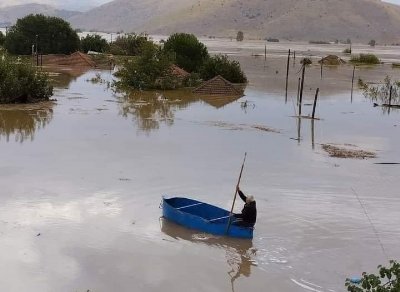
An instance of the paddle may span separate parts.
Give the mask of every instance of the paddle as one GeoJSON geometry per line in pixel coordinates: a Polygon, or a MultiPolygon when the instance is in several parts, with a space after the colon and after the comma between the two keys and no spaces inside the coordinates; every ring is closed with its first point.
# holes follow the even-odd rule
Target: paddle
{"type": "Polygon", "coordinates": [[[239,187],[243,171],[247,155],[247,153],[246,151],[243,163],[241,169],[237,185],[236,186],[235,193],[232,206],[230,213],[230,214],[226,231],[226,234],[227,236],[231,225],[233,212],[234,207],[238,191],[238,187],[239,187]]]}

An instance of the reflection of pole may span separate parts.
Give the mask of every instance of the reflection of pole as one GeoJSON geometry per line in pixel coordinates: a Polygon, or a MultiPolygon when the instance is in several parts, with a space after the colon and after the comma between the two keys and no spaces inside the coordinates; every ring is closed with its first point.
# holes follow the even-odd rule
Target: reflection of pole
{"type": "Polygon", "coordinates": [[[298,121],[298,130],[297,128],[298,132],[298,137],[297,141],[298,139],[298,144],[300,144],[301,138],[301,119],[299,116],[298,121]]]}
{"type": "Polygon", "coordinates": [[[312,147],[313,151],[315,148],[315,135],[314,128],[315,124],[314,126],[315,121],[313,118],[311,121],[311,131],[312,147]]]}

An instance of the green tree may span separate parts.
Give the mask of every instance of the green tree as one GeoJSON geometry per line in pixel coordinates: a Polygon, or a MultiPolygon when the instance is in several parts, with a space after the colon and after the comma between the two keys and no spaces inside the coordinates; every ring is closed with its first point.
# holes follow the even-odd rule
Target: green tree
{"type": "Polygon", "coordinates": [[[175,55],[176,65],[184,69],[189,72],[198,72],[203,64],[209,57],[208,51],[206,46],[197,39],[193,34],[181,33],[177,33],[170,36],[164,44],[164,50],[171,53],[175,55]]]}
{"type": "Polygon", "coordinates": [[[69,23],[60,18],[41,15],[32,15],[32,14],[20,19],[18,19],[16,24],[10,28],[5,41],[5,47],[10,53],[14,54],[27,55],[32,53],[32,45],[37,45],[38,53],[49,54],[69,54],[78,50],[79,49],[80,41],[78,35],[71,27],[69,23]]]}
{"type": "Polygon", "coordinates": [[[373,47],[375,47],[376,43],[376,41],[374,40],[370,40],[370,42],[368,44],[373,47]]]}
{"type": "Polygon", "coordinates": [[[350,61],[350,62],[354,63],[365,64],[380,64],[380,60],[376,55],[372,54],[361,54],[357,55],[352,55],[350,61]]]}
{"type": "Polygon", "coordinates": [[[400,291],[400,263],[392,260],[389,267],[378,266],[379,271],[379,275],[363,273],[360,283],[355,283],[356,281],[349,279],[346,280],[346,286],[348,291],[353,292],[396,292],[400,291]]]}
{"type": "Polygon", "coordinates": [[[135,60],[127,61],[118,72],[116,75],[121,79],[117,82],[117,86],[121,88],[128,87],[141,90],[145,90],[159,88],[167,89],[174,88],[171,78],[173,77],[171,73],[171,66],[173,63],[172,57],[156,45],[148,43],[143,48],[142,54],[135,60]],[[167,84],[170,80],[171,84],[167,84]]]}
{"type": "Polygon", "coordinates": [[[217,55],[208,59],[204,64],[200,72],[201,77],[205,80],[208,80],[218,75],[220,75],[227,80],[233,83],[246,83],[247,79],[245,74],[242,70],[238,61],[233,60],[229,60],[226,55],[217,55]]]}
{"type": "Polygon", "coordinates": [[[24,103],[35,102],[44,100],[48,100],[53,93],[53,89],[49,82],[49,79],[47,74],[41,72],[37,72],[32,65],[19,62],[17,59],[6,55],[3,55],[0,59],[0,103],[24,103]]]}
{"type": "Polygon", "coordinates": [[[238,41],[243,41],[244,39],[244,33],[242,31],[238,31],[236,39],[238,41]]]}
{"type": "Polygon", "coordinates": [[[116,39],[111,45],[110,48],[111,53],[118,55],[122,55],[135,56],[140,55],[143,51],[144,47],[153,43],[149,39],[147,35],[143,34],[128,34],[130,35],[118,36],[116,39]]]}
{"type": "Polygon", "coordinates": [[[109,48],[109,44],[108,43],[105,39],[98,35],[87,35],[87,36],[81,39],[81,49],[85,54],[89,51],[102,52],[102,53],[106,52],[109,48]]]}
{"type": "Polygon", "coordinates": [[[5,41],[5,37],[3,33],[0,31],[0,46],[3,46],[5,41]]]}

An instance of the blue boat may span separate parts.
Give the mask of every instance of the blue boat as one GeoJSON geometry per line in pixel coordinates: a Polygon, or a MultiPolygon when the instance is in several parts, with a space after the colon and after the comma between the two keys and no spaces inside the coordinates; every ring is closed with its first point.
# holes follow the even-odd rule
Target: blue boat
{"type": "Polygon", "coordinates": [[[195,200],[184,198],[174,197],[176,198],[163,198],[162,205],[163,213],[163,217],[171,221],[183,226],[215,235],[251,239],[253,238],[253,232],[254,228],[250,227],[243,227],[231,224],[228,233],[226,233],[230,214],[230,212],[221,208],[195,200]]]}

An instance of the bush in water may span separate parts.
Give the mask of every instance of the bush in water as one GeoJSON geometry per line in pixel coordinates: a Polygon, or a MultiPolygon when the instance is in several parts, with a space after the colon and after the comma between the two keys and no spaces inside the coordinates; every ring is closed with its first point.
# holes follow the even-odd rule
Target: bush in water
{"type": "Polygon", "coordinates": [[[374,291],[379,292],[395,292],[400,291],[400,263],[392,260],[389,267],[378,266],[379,271],[379,275],[363,273],[360,281],[356,281],[349,279],[346,280],[346,286],[348,291],[353,292],[370,292],[374,291]],[[358,282],[360,283],[353,283],[358,282]]]}
{"type": "Polygon", "coordinates": [[[202,65],[209,57],[208,51],[206,46],[202,43],[192,34],[181,33],[177,33],[170,36],[164,44],[164,51],[172,53],[175,55],[176,63],[178,66],[189,72],[198,72],[202,65]]]}
{"type": "Polygon", "coordinates": [[[227,80],[233,83],[247,83],[247,78],[245,74],[242,70],[238,61],[233,60],[229,60],[226,55],[216,55],[206,60],[200,72],[201,77],[205,80],[208,80],[218,75],[220,75],[227,80]]]}
{"type": "Polygon", "coordinates": [[[53,88],[49,83],[49,79],[47,74],[35,70],[33,66],[29,64],[22,63],[17,59],[0,53],[0,103],[28,103],[49,100],[53,93],[53,88]]]}

